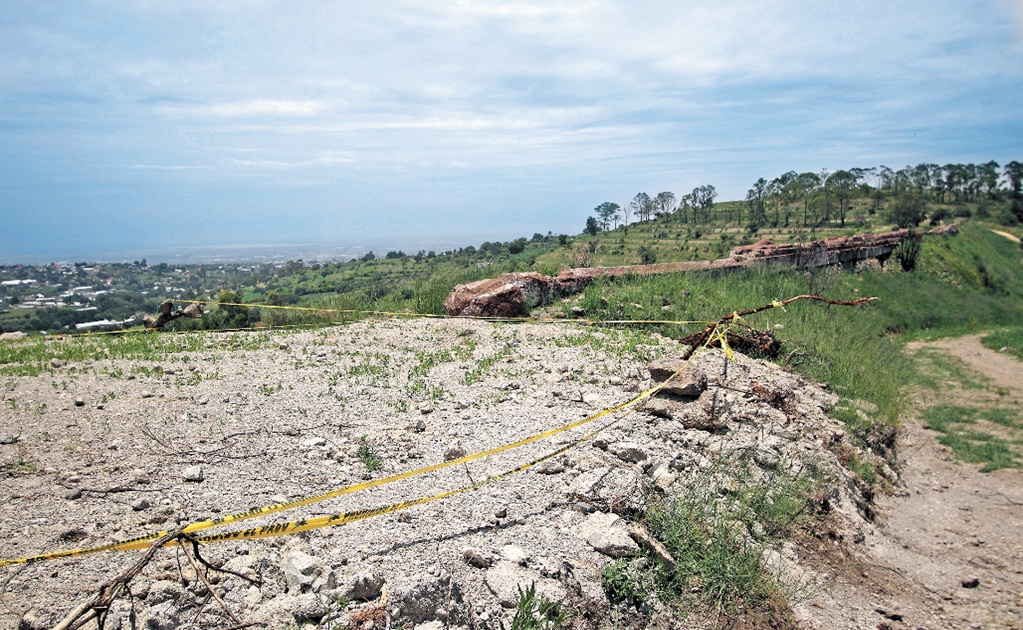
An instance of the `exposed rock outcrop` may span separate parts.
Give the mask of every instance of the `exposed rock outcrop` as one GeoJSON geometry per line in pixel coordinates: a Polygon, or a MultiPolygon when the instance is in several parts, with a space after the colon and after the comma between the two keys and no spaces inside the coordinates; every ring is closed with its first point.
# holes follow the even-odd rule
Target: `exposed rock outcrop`
{"type": "MultiPolygon", "coordinates": [[[[517,317],[525,315],[531,309],[582,291],[594,277],[616,277],[626,275],[643,275],[743,267],[761,263],[783,264],[806,268],[840,265],[847,266],[868,260],[886,260],[898,244],[912,235],[909,230],[902,229],[891,232],[834,237],[808,243],[776,244],[769,240],[734,248],[728,258],[716,260],[612,267],[579,268],[566,270],[554,278],[533,272],[507,273],[497,277],[456,286],[445,300],[445,310],[450,315],[493,317],[517,317]]],[[[958,234],[958,227],[953,224],[923,234],[958,234]]]]}

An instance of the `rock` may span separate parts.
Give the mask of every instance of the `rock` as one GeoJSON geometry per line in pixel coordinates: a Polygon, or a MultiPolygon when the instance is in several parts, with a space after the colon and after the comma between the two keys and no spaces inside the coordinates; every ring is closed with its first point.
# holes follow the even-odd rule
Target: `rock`
{"type": "Polygon", "coordinates": [[[85,404],[85,400],[82,398],[76,398],[73,404],[77,407],[83,407],[85,404]]]}
{"type": "Polygon", "coordinates": [[[526,551],[520,547],[515,545],[504,545],[500,551],[501,557],[506,561],[512,562],[523,566],[527,564],[529,557],[526,551]]]}
{"type": "Polygon", "coordinates": [[[646,451],[638,445],[630,442],[609,445],[608,450],[615,456],[624,461],[632,463],[637,463],[646,459],[647,455],[646,451]]]}
{"type": "Polygon", "coordinates": [[[377,599],[381,595],[385,581],[383,574],[368,572],[363,572],[347,579],[349,580],[338,587],[344,597],[351,601],[369,601],[377,599]]]}
{"type": "Polygon", "coordinates": [[[150,605],[176,600],[183,594],[183,588],[179,582],[168,580],[157,580],[150,585],[146,601],[150,605]]]}
{"type": "Polygon", "coordinates": [[[174,630],[182,625],[182,621],[178,614],[178,609],[172,601],[162,601],[164,602],[146,609],[142,616],[144,627],[150,630],[174,630]]]}
{"type": "Polygon", "coordinates": [[[327,440],[322,437],[313,437],[307,439],[302,442],[302,446],[308,448],[319,447],[327,445],[327,440]]]}
{"type": "Polygon", "coordinates": [[[629,523],[627,531],[631,538],[641,546],[657,560],[669,574],[673,574],[677,569],[677,563],[662,543],[652,536],[649,531],[644,525],[637,523],[629,523]]]}
{"type": "Polygon", "coordinates": [[[433,405],[428,402],[422,402],[418,407],[421,414],[425,415],[433,413],[434,409],[433,405]]]}
{"type": "Polygon", "coordinates": [[[961,584],[963,588],[971,589],[976,588],[981,584],[979,578],[973,577],[973,578],[962,580],[961,584]]]}
{"type": "Polygon", "coordinates": [[[472,548],[466,548],[463,552],[462,558],[464,562],[470,566],[477,568],[489,568],[493,563],[493,559],[472,548]]]}
{"type": "Polygon", "coordinates": [[[421,419],[420,419],[408,426],[409,430],[415,433],[422,433],[426,431],[426,426],[425,422],[421,419]]]}
{"type": "Polygon", "coordinates": [[[299,594],[305,592],[318,592],[335,588],[335,579],[333,571],[317,558],[298,550],[292,550],[285,553],[282,569],[288,589],[289,594],[299,594]]]}
{"type": "Polygon", "coordinates": [[[444,461],[451,461],[465,456],[466,454],[465,450],[461,446],[457,446],[448,449],[444,455],[444,461]]]}
{"type": "Polygon", "coordinates": [[[537,473],[548,475],[557,474],[561,473],[565,471],[565,466],[558,460],[549,459],[542,462],[535,469],[537,473]]]}
{"type": "Polygon", "coordinates": [[[618,558],[632,555],[637,552],[639,548],[624,527],[619,517],[614,514],[595,512],[587,517],[578,528],[577,535],[587,541],[595,550],[608,556],[618,558]]]}
{"type": "Polygon", "coordinates": [[[584,393],[582,396],[582,402],[592,405],[596,405],[600,402],[602,398],[600,394],[594,393],[584,393]]]}
{"type": "Polygon", "coordinates": [[[759,466],[766,469],[773,469],[777,467],[780,461],[780,455],[774,448],[758,448],[754,453],[753,458],[755,463],[759,466]]]}
{"type": "Polygon", "coordinates": [[[707,386],[707,376],[703,370],[685,361],[677,359],[658,359],[647,366],[653,380],[659,383],[664,382],[677,372],[675,378],[661,389],[661,393],[683,397],[694,398],[700,396],[707,386]]]}
{"type": "Polygon", "coordinates": [[[487,587],[495,596],[503,608],[515,608],[520,589],[524,590],[532,584],[535,585],[537,597],[545,597],[553,601],[564,601],[566,594],[565,590],[561,584],[555,580],[541,576],[538,572],[521,566],[513,562],[504,560],[497,563],[487,571],[484,580],[487,587]]]}
{"type": "Polygon", "coordinates": [[[13,341],[22,339],[27,336],[26,333],[19,331],[9,332],[0,334],[0,341],[13,341]]]}
{"type": "Polygon", "coordinates": [[[202,465],[196,465],[188,468],[183,471],[183,477],[185,481],[198,483],[204,481],[204,471],[202,465]]]}
{"type": "Polygon", "coordinates": [[[63,498],[67,500],[76,500],[82,497],[83,494],[81,489],[77,488],[72,488],[66,490],[63,494],[63,498]]]}
{"type": "Polygon", "coordinates": [[[648,400],[639,407],[639,411],[644,411],[652,415],[670,420],[675,418],[676,414],[679,413],[681,406],[675,401],[659,398],[653,398],[648,400]]]}
{"type": "Polygon", "coordinates": [[[18,442],[20,438],[19,436],[11,433],[7,433],[0,435],[0,445],[14,444],[18,442]]]}
{"type": "Polygon", "coordinates": [[[59,368],[64,366],[64,362],[56,358],[51,358],[50,362],[50,366],[53,368],[59,368]]]}
{"type": "Polygon", "coordinates": [[[36,609],[30,609],[21,616],[17,626],[17,630],[44,630],[51,627],[52,624],[47,623],[45,619],[40,614],[36,609]]]}
{"type": "Polygon", "coordinates": [[[146,510],[151,507],[151,506],[148,500],[143,498],[135,502],[131,506],[132,510],[137,512],[146,510]]]}
{"type": "Polygon", "coordinates": [[[447,620],[451,615],[451,610],[445,606],[462,604],[462,594],[459,585],[448,576],[437,577],[427,574],[419,574],[409,579],[407,584],[397,586],[389,597],[392,625],[399,627],[418,624],[442,618],[447,620]]]}
{"type": "Polygon", "coordinates": [[[673,470],[669,464],[659,463],[649,468],[648,473],[656,486],[664,490],[671,486],[678,478],[678,474],[673,470]]]}

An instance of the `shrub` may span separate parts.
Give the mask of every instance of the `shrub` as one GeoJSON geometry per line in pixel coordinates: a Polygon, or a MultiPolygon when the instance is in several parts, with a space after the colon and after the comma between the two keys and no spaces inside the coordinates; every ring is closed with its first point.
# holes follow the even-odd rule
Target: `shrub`
{"type": "Polygon", "coordinates": [[[900,264],[903,271],[912,271],[916,266],[920,252],[920,242],[913,234],[910,237],[902,241],[893,251],[893,256],[900,264]]]}

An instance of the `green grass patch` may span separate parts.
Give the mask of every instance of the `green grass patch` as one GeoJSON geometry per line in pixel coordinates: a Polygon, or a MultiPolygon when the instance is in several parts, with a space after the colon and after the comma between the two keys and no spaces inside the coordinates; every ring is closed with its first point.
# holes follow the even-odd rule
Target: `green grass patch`
{"type": "Polygon", "coordinates": [[[1005,348],[1020,360],[1023,360],[1023,326],[1017,326],[1000,330],[995,332],[982,338],[982,343],[991,349],[998,350],[1005,348]]]}
{"type": "Polygon", "coordinates": [[[924,419],[932,429],[942,433],[939,441],[953,450],[957,457],[967,462],[983,464],[981,472],[989,472],[1004,468],[1017,468],[1022,464],[1018,446],[1023,440],[996,436],[975,427],[979,420],[985,420],[1010,429],[1023,429],[1019,410],[1008,408],[983,408],[954,405],[937,405],[927,409],[924,413],[924,419]]]}
{"type": "Polygon", "coordinates": [[[724,612],[733,621],[759,623],[788,617],[786,600],[796,593],[791,586],[784,586],[765,567],[765,546],[791,535],[795,527],[812,515],[814,501],[828,484],[815,465],[806,465],[794,474],[777,470],[763,470],[744,457],[724,463],[687,484],[682,494],[654,497],[641,519],[655,538],[662,542],[677,564],[677,570],[670,571],[653,556],[618,560],[602,569],[602,582],[611,601],[643,610],[645,599],[653,594],[681,614],[701,606],[724,612]]]}

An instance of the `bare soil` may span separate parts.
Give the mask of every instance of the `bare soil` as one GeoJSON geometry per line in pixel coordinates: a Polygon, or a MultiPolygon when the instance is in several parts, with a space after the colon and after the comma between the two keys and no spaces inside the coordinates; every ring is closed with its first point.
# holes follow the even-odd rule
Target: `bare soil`
{"type": "MultiPolygon", "coordinates": [[[[207,558],[247,575],[262,575],[261,587],[221,574],[214,587],[240,621],[280,629],[313,622],[329,628],[360,627],[358,619],[392,619],[395,627],[430,629],[510,620],[508,589],[524,581],[573,607],[575,627],[637,627],[635,618],[608,608],[598,574],[613,558],[596,547],[585,527],[611,505],[641,499],[645,490],[678,491],[710,465],[740,454],[772,452],[779,471],[808,457],[824,463],[838,483],[829,516],[807,528],[802,538],[769,551],[796,594],[796,614],[807,628],[1023,628],[1023,475],[1018,469],[986,474],[955,460],[916,417],[905,420],[899,448],[900,477],[895,492],[866,507],[851,475],[840,466],[833,452],[850,447],[841,425],[825,415],[838,397],[769,363],[707,352],[695,361],[709,376],[710,386],[686,414],[716,413],[724,429],[709,431],[643,410],[554,461],[471,492],[388,516],[286,538],[208,545],[207,558]],[[289,564],[309,558],[322,581],[314,585],[289,582],[289,564]],[[750,394],[761,391],[789,392],[784,410],[750,394]]],[[[682,346],[668,339],[558,325],[499,326],[480,322],[369,322],[311,332],[209,335],[202,347],[153,358],[104,358],[52,363],[40,376],[4,377],[0,435],[18,438],[0,446],[0,558],[121,540],[196,520],[301,497],[443,461],[450,452],[489,449],[625,402],[648,384],[647,361],[681,354],[682,346]],[[202,465],[203,480],[188,481],[185,470],[202,465]],[[379,457],[380,469],[368,470],[366,449],[379,457]]],[[[108,579],[126,568],[138,554],[113,553],[1,569],[0,628],[49,628],[108,579]]],[[[180,554],[166,549],[133,584],[134,599],[118,601],[107,628],[165,628],[234,626],[180,554]]],[[[296,516],[317,516],[417,497],[497,474],[581,436],[579,431],[482,462],[309,507],[296,516]]],[[[967,338],[940,345],[1001,384],[1013,404],[1023,404],[1020,364],[967,338]]],[[[717,627],[720,620],[658,616],[651,628],[717,627]]],[[[287,515],[250,521],[262,525],[295,517],[287,515]]]]}

